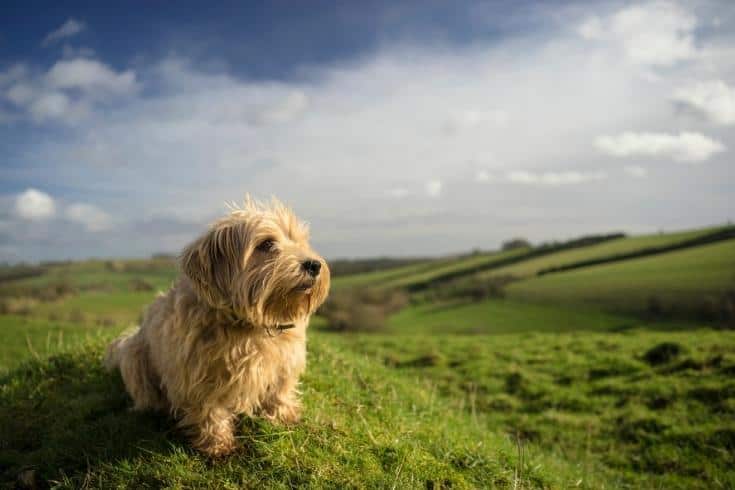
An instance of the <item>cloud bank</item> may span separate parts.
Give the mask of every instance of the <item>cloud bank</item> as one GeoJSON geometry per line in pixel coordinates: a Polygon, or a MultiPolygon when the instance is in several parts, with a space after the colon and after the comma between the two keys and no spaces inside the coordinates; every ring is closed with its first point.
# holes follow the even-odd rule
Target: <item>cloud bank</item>
{"type": "Polygon", "coordinates": [[[301,77],[283,80],[251,80],[239,76],[212,52],[206,60],[174,54],[115,63],[95,54],[63,56],[45,65],[29,61],[0,68],[0,117],[7,131],[27,131],[35,137],[16,143],[1,173],[14,186],[1,197],[11,204],[2,245],[9,258],[50,258],[95,254],[127,256],[177,250],[224,209],[223,203],[251,193],[262,198],[274,194],[289,202],[313,227],[316,244],[327,256],[410,255],[433,254],[496,246],[509,236],[549,239],[612,229],[635,231],[706,224],[729,219],[733,193],[719,185],[732,174],[728,148],[733,146],[731,109],[735,41],[725,34],[729,25],[701,34],[724,3],[693,10],[683,3],[655,2],[623,7],[609,3],[594,9],[545,10],[541,5],[531,14],[557,23],[534,36],[522,31],[449,49],[440,43],[384,43],[372,54],[342,64],[306,67],[301,77]],[[707,204],[694,200],[696,195],[711,196],[707,204]],[[24,246],[32,236],[39,246],[24,246]]]}

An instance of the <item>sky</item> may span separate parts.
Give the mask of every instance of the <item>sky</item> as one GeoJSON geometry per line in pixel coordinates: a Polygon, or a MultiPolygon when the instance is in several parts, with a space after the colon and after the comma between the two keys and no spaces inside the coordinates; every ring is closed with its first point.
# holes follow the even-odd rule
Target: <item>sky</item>
{"type": "Polygon", "coordinates": [[[2,3],[0,17],[0,262],[147,256],[178,251],[247,194],[263,199],[278,196],[311,225],[312,245],[328,258],[434,255],[495,248],[511,237],[524,237],[534,242],[616,231],[644,233],[720,224],[735,219],[735,3],[727,0],[654,1],[427,1],[295,2],[96,2],[2,3]]]}

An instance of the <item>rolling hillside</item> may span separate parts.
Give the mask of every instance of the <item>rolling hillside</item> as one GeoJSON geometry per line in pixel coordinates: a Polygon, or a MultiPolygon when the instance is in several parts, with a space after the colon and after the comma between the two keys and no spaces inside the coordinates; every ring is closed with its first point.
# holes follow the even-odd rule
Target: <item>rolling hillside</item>
{"type": "Polygon", "coordinates": [[[562,243],[529,249],[524,248],[503,252],[488,253],[427,261],[382,271],[338,277],[334,279],[334,289],[355,287],[406,288],[412,290],[426,288],[438,283],[473,277],[484,279],[500,276],[523,278],[567,268],[592,265],[596,262],[610,262],[626,260],[640,256],[649,256],[667,252],[680,248],[694,247],[735,237],[735,227],[729,225],[695,230],[618,238],[587,245],[566,246],[562,243]]]}
{"type": "Polygon", "coordinates": [[[624,238],[567,250],[522,250],[440,259],[335,279],[335,294],[378,286],[390,296],[396,287],[414,291],[405,307],[388,318],[385,329],[368,334],[331,333],[323,318],[315,317],[311,326],[309,366],[303,384],[305,415],[303,423],[293,428],[274,427],[257,419],[242,421],[239,453],[223,461],[209,461],[192,451],[167,416],[131,413],[118,376],[102,372],[100,361],[105,342],[136,322],[143,307],[176,276],[172,261],[95,261],[53,265],[24,278],[0,281],[0,485],[4,487],[125,488],[360,487],[423,488],[735,488],[735,336],[717,323],[688,317],[707,298],[721,298],[735,282],[735,239],[653,254],[655,247],[667,247],[712,232],[701,230],[668,235],[624,238]],[[439,291],[467,281],[481,281],[512,268],[516,280],[502,287],[505,297],[440,299],[439,291]],[[649,249],[647,255],[538,276],[544,268],[649,249]],[[654,321],[649,318],[652,296],[660,309],[678,306],[654,321]]]}
{"type": "Polygon", "coordinates": [[[589,261],[600,260],[626,260],[631,255],[641,254],[652,255],[669,252],[671,248],[694,242],[698,246],[697,240],[705,239],[709,236],[732,236],[728,233],[734,230],[728,226],[673,233],[627,237],[595,245],[558,252],[524,261],[505,267],[497,268],[481,274],[482,277],[497,275],[510,275],[521,278],[538,274],[543,271],[589,261]]]}
{"type": "Polygon", "coordinates": [[[104,340],[87,342],[51,359],[27,362],[3,378],[0,393],[0,470],[6,484],[23,475],[36,481],[52,481],[61,488],[194,486],[198,488],[289,487],[293,485],[351,487],[441,488],[522,487],[565,487],[583,478],[582,470],[565,461],[553,459],[533,446],[524,447],[522,459],[518,457],[518,444],[501,431],[485,431],[484,422],[470,412],[456,409],[457,400],[439,396],[433,383],[416,383],[413,378],[346,348],[345,339],[322,334],[313,336],[309,370],[304,380],[305,420],[295,428],[275,427],[260,421],[245,421],[241,430],[242,451],[226,461],[213,463],[191,450],[166,417],[128,412],[128,402],[119,378],[103,372],[100,362],[104,340]]]}
{"type": "Polygon", "coordinates": [[[546,275],[512,283],[507,288],[509,297],[528,301],[558,304],[578,304],[583,303],[618,311],[643,312],[652,307],[651,302],[657,302],[657,307],[672,313],[686,313],[713,306],[726,294],[735,295],[735,239],[646,257],[599,265],[546,275]]]}

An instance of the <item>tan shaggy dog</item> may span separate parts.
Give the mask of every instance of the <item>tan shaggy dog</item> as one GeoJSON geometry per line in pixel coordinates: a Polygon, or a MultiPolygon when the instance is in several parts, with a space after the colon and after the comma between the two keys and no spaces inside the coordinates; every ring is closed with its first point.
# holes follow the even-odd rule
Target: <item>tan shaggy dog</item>
{"type": "Polygon", "coordinates": [[[312,250],[308,242],[308,228],[286,207],[275,199],[267,206],[247,198],[244,207],[232,209],[230,214],[214,223],[205,234],[186,247],[181,256],[182,274],[168,292],[159,295],[147,310],[138,331],[116,340],[109,346],[105,362],[109,369],[119,368],[127,391],[133,399],[135,410],[169,410],[188,433],[197,449],[214,456],[230,453],[235,447],[234,429],[237,415],[261,416],[278,423],[291,424],[299,421],[301,409],[297,388],[306,360],[306,330],[310,316],[327,297],[331,277],[325,261],[312,250]]]}

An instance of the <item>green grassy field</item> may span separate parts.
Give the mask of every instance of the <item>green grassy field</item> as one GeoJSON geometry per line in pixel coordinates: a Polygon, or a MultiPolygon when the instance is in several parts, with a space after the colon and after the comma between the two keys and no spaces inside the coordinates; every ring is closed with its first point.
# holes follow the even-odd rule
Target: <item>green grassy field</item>
{"type": "Polygon", "coordinates": [[[735,333],[698,330],[674,333],[633,330],[619,335],[584,332],[515,334],[487,336],[358,336],[351,348],[435,388],[437,396],[454,401],[454,410],[468,412],[487,432],[500,431],[519,436],[531,447],[564,461],[573,462],[580,471],[581,484],[594,488],[733,488],[735,484],[735,338],[735,333]]]}
{"type": "Polygon", "coordinates": [[[275,427],[258,421],[244,421],[240,432],[241,452],[225,461],[211,462],[190,450],[166,417],[128,412],[128,401],[118,376],[103,373],[100,363],[103,341],[90,342],[44,361],[30,361],[3,378],[0,399],[0,465],[6,483],[29,470],[37,481],[49,481],[59,488],[144,488],[177,487],[219,488],[316,486],[347,487],[444,488],[513,487],[565,487],[583,478],[580,467],[549,457],[529,444],[519,460],[517,443],[502,431],[486,431],[478,419],[466,410],[458,410],[447,398],[438,396],[431,383],[416,383],[413,376],[402,376],[380,362],[376,362],[349,349],[345,338],[319,333],[311,341],[310,368],[304,380],[305,420],[296,428],[275,427]]]}
{"type": "Polygon", "coordinates": [[[424,285],[443,277],[453,275],[466,275],[474,272],[514,258],[518,258],[528,252],[528,249],[518,249],[504,252],[485,254],[481,254],[460,259],[444,264],[440,266],[436,266],[428,270],[420,271],[394,278],[379,286],[392,288],[401,287],[411,287],[419,285],[424,285]]]}
{"type": "Polygon", "coordinates": [[[52,354],[62,352],[87,340],[97,339],[109,333],[110,328],[91,327],[65,322],[55,322],[44,319],[13,315],[0,315],[0,332],[2,332],[2,342],[0,342],[0,376],[23,360],[33,358],[45,358],[52,354]]]}
{"type": "Polygon", "coordinates": [[[715,302],[727,291],[735,291],[735,239],[722,242],[646,257],[546,275],[512,283],[506,288],[509,297],[528,301],[570,305],[583,303],[611,310],[634,312],[645,312],[654,297],[662,309],[677,312],[691,312],[707,306],[709,300],[715,302]]]}
{"type": "Polygon", "coordinates": [[[490,299],[480,302],[423,303],[405,308],[389,318],[387,333],[478,334],[503,334],[527,332],[562,332],[577,331],[618,332],[635,328],[678,330],[691,328],[696,325],[692,323],[656,322],[642,320],[633,316],[609,313],[594,308],[571,308],[545,304],[535,304],[503,299],[490,299]]]}
{"type": "Polygon", "coordinates": [[[0,283],[0,293],[8,294],[16,290],[20,291],[53,284],[63,283],[75,288],[86,290],[95,289],[126,291],[130,290],[130,281],[139,280],[147,281],[153,289],[161,289],[169,287],[177,272],[173,261],[160,259],[158,260],[144,260],[106,261],[94,260],[49,266],[45,274],[30,278],[0,283]]]}
{"type": "Polygon", "coordinates": [[[305,422],[294,428],[274,427],[260,421],[244,421],[240,430],[241,452],[229,459],[212,463],[192,451],[167,417],[132,413],[118,375],[103,373],[100,363],[104,342],[113,335],[112,331],[65,346],[63,353],[26,360],[0,379],[0,467],[3,480],[8,484],[29,470],[37,481],[49,481],[61,488],[158,487],[238,488],[244,486],[336,486],[416,488],[572,488],[730,488],[735,482],[732,448],[735,441],[735,334],[704,329],[678,333],[635,330],[616,334],[579,331],[466,336],[453,334],[348,336],[312,331],[310,345],[310,365],[304,382],[305,422]]]}
{"type": "Polygon", "coordinates": [[[532,276],[548,268],[564,266],[590,260],[611,258],[644,250],[654,250],[659,248],[672,246],[729,229],[729,225],[687,231],[627,237],[607,241],[597,244],[557,251],[515,262],[513,259],[520,259],[533,250],[525,248],[502,252],[480,254],[418,263],[386,270],[334,278],[334,289],[341,289],[349,287],[380,287],[384,288],[411,287],[430,284],[431,282],[444,277],[478,276],[482,278],[497,276],[512,276],[520,278],[532,276]],[[508,265],[503,265],[509,261],[513,261],[508,265]]]}
{"type": "Polygon", "coordinates": [[[415,264],[360,274],[346,275],[348,276],[333,277],[331,286],[335,289],[340,289],[354,287],[364,287],[382,283],[429,270],[447,263],[453,263],[456,259],[440,259],[435,261],[420,262],[415,264]]]}
{"type": "Polygon", "coordinates": [[[593,259],[601,259],[653,248],[669,246],[706,235],[721,230],[726,227],[713,227],[704,229],[680,232],[627,237],[613,240],[594,245],[562,251],[480,273],[484,277],[495,275],[510,275],[518,277],[528,277],[536,274],[543,269],[562,266],[593,259]]]}
{"type": "Polygon", "coordinates": [[[438,278],[451,274],[468,274],[491,266],[495,263],[501,262],[527,253],[529,249],[524,248],[505,252],[481,253],[473,255],[423,262],[381,271],[337,277],[333,281],[333,288],[340,289],[355,287],[375,287],[386,288],[409,287],[429,283],[438,278]]]}
{"type": "MultiPolygon", "coordinates": [[[[103,372],[100,362],[105,343],[136,322],[142,310],[177,274],[171,261],[92,261],[50,267],[45,275],[0,283],[0,298],[5,302],[0,327],[0,486],[75,488],[291,488],[603,488],[735,488],[735,332],[711,329],[717,323],[689,318],[672,309],[670,319],[654,321],[642,315],[654,294],[663,305],[692,303],[727,291],[735,277],[735,240],[718,243],[541,276],[532,275],[504,287],[506,298],[439,300],[429,290],[413,295],[408,306],[389,318],[385,329],[371,334],[335,334],[319,316],[311,323],[309,367],[303,381],[305,414],[303,423],[293,428],[275,427],[258,420],[243,420],[240,431],[241,450],[233,457],[212,462],[192,451],[167,416],[131,413],[119,376],[103,372]]],[[[468,273],[513,255],[483,254],[443,259],[335,279],[335,290],[390,284],[403,287],[421,283],[433,288],[432,279],[456,272],[468,273]]],[[[702,230],[673,235],[627,238],[528,259],[510,266],[530,271],[571,260],[634,249],[697,235],[702,230]]]]}

